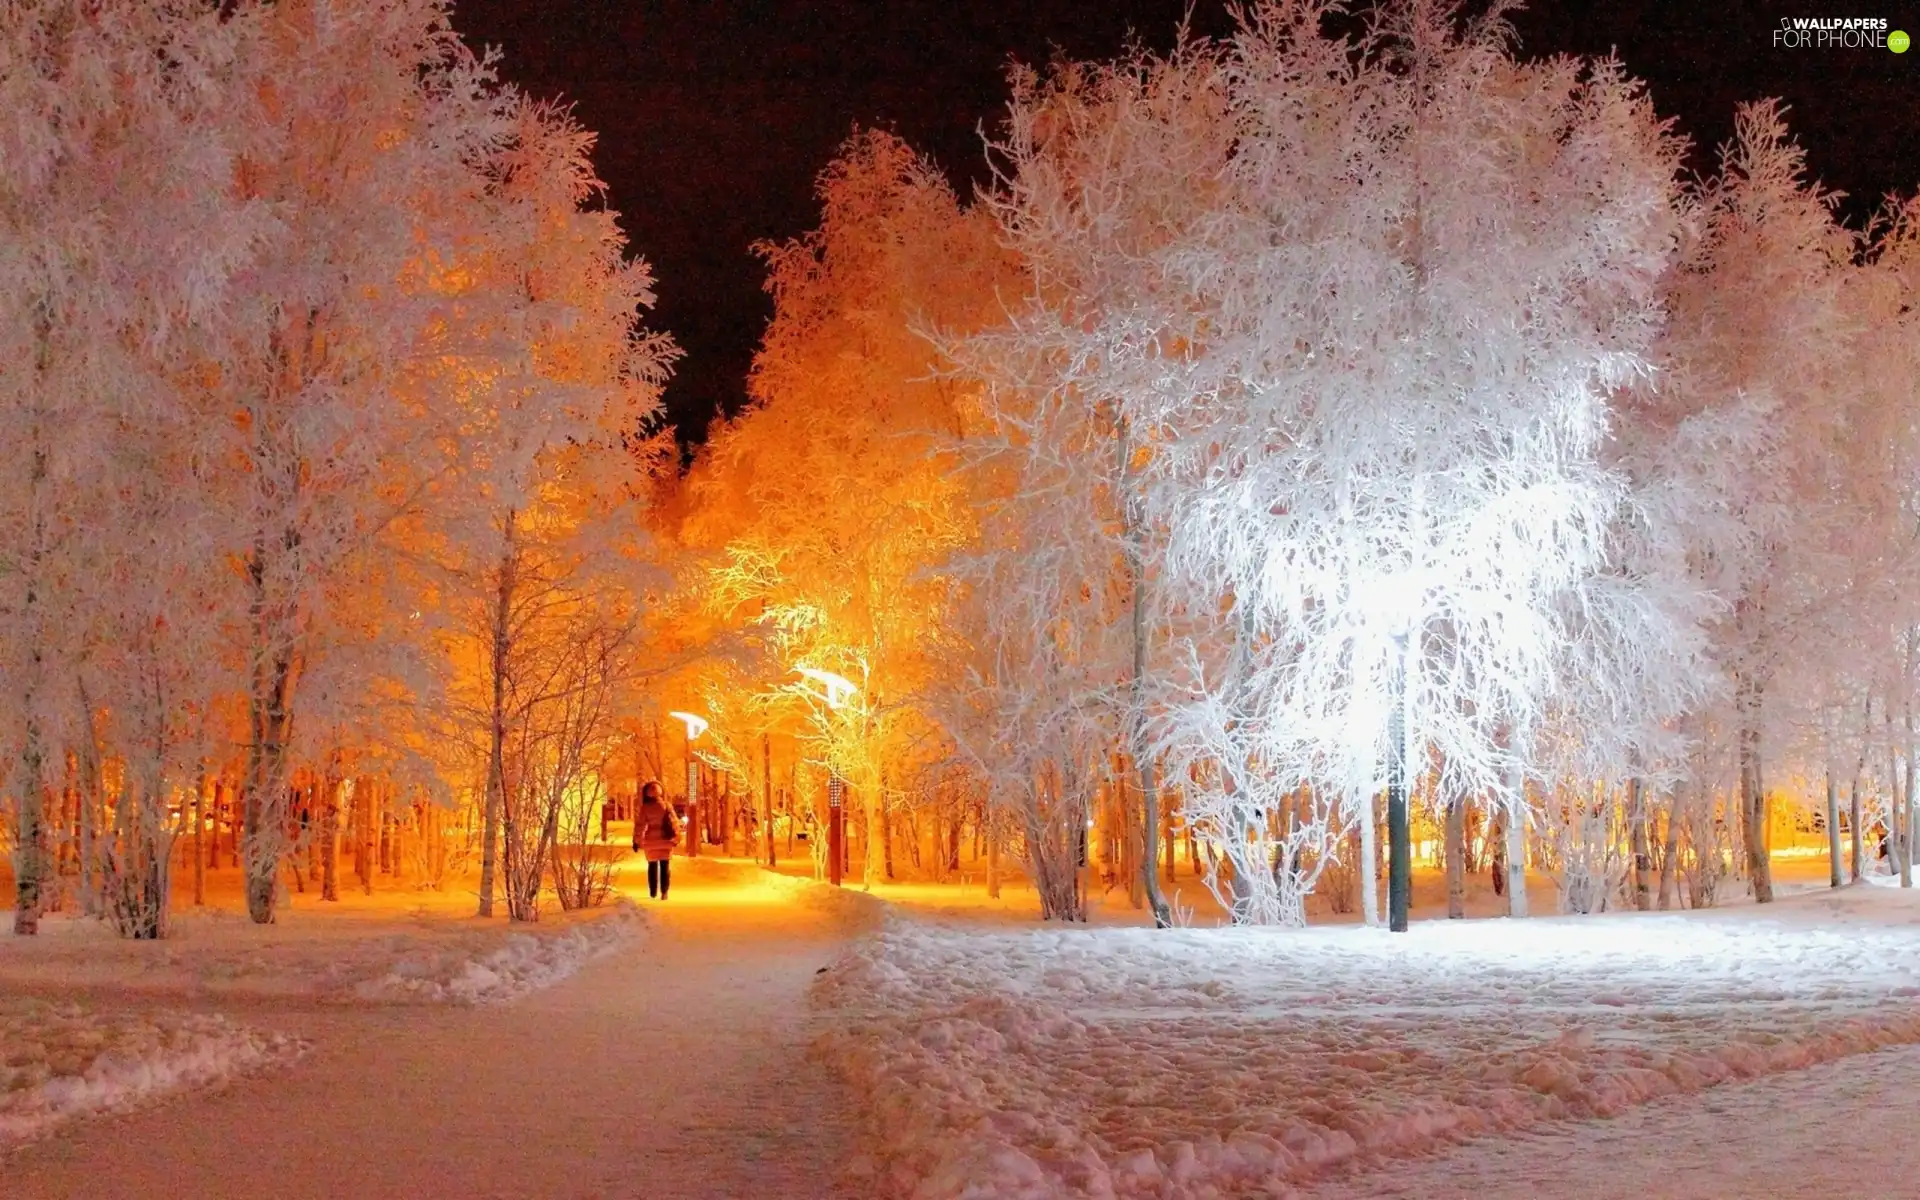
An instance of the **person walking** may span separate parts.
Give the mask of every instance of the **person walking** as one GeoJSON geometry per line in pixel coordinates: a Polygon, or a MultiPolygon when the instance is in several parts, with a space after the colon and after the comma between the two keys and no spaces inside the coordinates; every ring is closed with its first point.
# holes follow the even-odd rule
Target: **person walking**
{"type": "Polygon", "coordinates": [[[659,782],[649,781],[643,787],[640,803],[635,814],[632,848],[636,852],[644,852],[647,860],[648,889],[650,898],[667,899],[670,882],[670,861],[678,840],[678,831],[673,812],[663,801],[659,782]]]}

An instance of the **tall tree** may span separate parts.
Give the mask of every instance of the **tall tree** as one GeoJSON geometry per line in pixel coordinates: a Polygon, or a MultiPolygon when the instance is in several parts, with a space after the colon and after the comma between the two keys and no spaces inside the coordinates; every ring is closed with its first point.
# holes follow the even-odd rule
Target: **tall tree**
{"type": "MultiPolygon", "coordinates": [[[[1198,608],[1232,609],[1253,653],[1250,711],[1215,704],[1202,681],[1166,718],[1170,742],[1220,740],[1198,726],[1226,721],[1275,799],[1306,782],[1336,788],[1362,813],[1386,762],[1394,865],[1392,924],[1406,924],[1406,764],[1438,751],[1449,789],[1487,791],[1501,784],[1500,728],[1536,721],[1566,642],[1561,601],[1606,566],[1605,535],[1625,483],[1598,461],[1611,390],[1645,370],[1659,318],[1657,283],[1674,253],[1677,150],[1642,91],[1614,62],[1516,62],[1500,10],[1463,25],[1449,6],[1396,5],[1355,39],[1330,35],[1331,6],[1303,1],[1256,4],[1226,47],[1184,46],[1163,64],[1128,62],[1101,76],[1070,68],[1015,116],[1007,170],[1025,257],[1055,266],[1069,297],[1115,295],[1077,282],[1098,268],[1130,275],[1123,303],[1095,304],[1051,325],[1055,387],[1108,398],[1151,454],[1146,468],[1148,521],[1168,531],[1168,572],[1198,608]],[[1131,94],[1168,69],[1210,77],[1218,164],[1188,189],[1192,212],[1146,204],[1131,222],[1113,220],[1104,202],[1129,203],[1123,181],[1161,168],[1127,150],[1156,140],[1075,119],[1091,87],[1131,94]],[[1158,242],[1126,236],[1151,226],[1158,242]]],[[[1117,105],[1113,122],[1170,120],[1144,105],[1117,105]]]]}

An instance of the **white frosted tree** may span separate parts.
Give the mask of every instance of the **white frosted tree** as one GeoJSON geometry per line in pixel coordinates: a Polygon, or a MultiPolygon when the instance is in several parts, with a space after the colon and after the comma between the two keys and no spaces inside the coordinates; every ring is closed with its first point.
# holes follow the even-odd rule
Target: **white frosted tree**
{"type": "Polygon", "coordinates": [[[385,579],[375,565],[471,451],[475,363],[500,350],[501,310],[526,302],[516,285],[469,266],[498,232],[505,207],[493,201],[500,156],[514,147],[521,102],[453,34],[444,0],[379,0],[363,4],[242,5],[227,19],[257,27],[257,47],[242,63],[238,94],[263,98],[234,104],[247,140],[231,186],[270,205],[277,224],[242,292],[230,298],[210,339],[214,372],[203,426],[232,484],[210,498],[223,513],[245,603],[246,745],[242,786],[248,907],[255,921],[271,921],[283,836],[289,748],[302,671],[327,644],[331,598],[361,571],[385,579]]]}
{"type": "Polygon", "coordinates": [[[461,628],[452,639],[461,689],[458,722],[479,741],[483,775],[479,915],[491,916],[503,845],[510,875],[509,912],[516,919],[533,919],[549,811],[576,779],[558,769],[559,755],[579,770],[613,718],[602,675],[613,666],[628,666],[642,574],[638,551],[646,473],[657,466],[663,447],[646,433],[658,410],[658,392],[676,353],[670,341],[640,328],[640,315],[655,299],[646,262],[627,258],[614,212],[589,205],[604,192],[587,156],[593,139],[565,113],[522,101],[514,110],[512,127],[488,165],[489,236],[464,262],[476,285],[501,295],[475,330],[474,358],[462,364],[465,454],[458,476],[437,489],[433,538],[441,543],[447,602],[461,628]],[[535,786],[534,769],[559,786],[535,786]]]}
{"type": "MultiPolygon", "coordinates": [[[[130,739],[141,824],[160,809],[181,707],[206,697],[186,684],[215,652],[201,611],[169,619],[164,610],[169,588],[195,597],[208,569],[206,527],[185,519],[163,473],[188,492],[207,464],[189,452],[172,406],[199,378],[194,327],[217,315],[235,270],[245,267],[268,225],[263,207],[225,191],[238,146],[222,119],[233,104],[226,73],[248,36],[198,3],[41,1],[10,4],[0,25],[0,419],[13,452],[0,479],[0,504],[17,517],[0,536],[0,657],[15,861],[15,930],[33,933],[49,885],[49,765],[94,743],[94,701],[109,702],[130,739]]],[[[88,807],[80,815],[83,876],[93,890],[98,865],[88,807]]]]}
{"type": "MultiPolygon", "coordinates": [[[[1406,762],[1438,755],[1447,787],[1485,792],[1503,782],[1500,730],[1533,725],[1553,688],[1569,636],[1561,603],[1607,567],[1606,536],[1626,481],[1598,461],[1611,391],[1645,372],[1660,318],[1657,286],[1676,249],[1675,148],[1641,89],[1613,61],[1515,61],[1500,10],[1464,25],[1450,6],[1395,5],[1355,41],[1327,34],[1327,4],[1255,4],[1226,48],[1177,51],[1185,69],[1219,74],[1215,117],[1231,132],[1230,152],[1188,191],[1202,212],[1143,212],[1166,232],[1161,246],[1121,240],[1075,164],[1091,160],[1113,187],[1153,163],[1097,157],[1098,148],[1151,142],[1051,118],[1044,91],[1004,151],[1027,258],[1053,267],[1066,295],[1110,295],[1074,282],[1102,263],[1131,276],[1125,304],[1089,307],[1052,347],[1055,387],[1107,398],[1146,447],[1146,520],[1168,531],[1168,575],[1199,605],[1227,605],[1255,657],[1240,693],[1258,707],[1225,720],[1258,728],[1257,747],[1219,746],[1258,764],[1278,793],[1306,784],[1338,789],[1363,821],[1385,759],[1393,850],[1392,925],[1404,928],[1407,902],[1406,762]]],[[[1216,709],[1189,704],[1162,717],[1170,744],[1207,737],[1184,720],[1225,727],[1216,709]]],[[[1088,86],[1071,71],[1054,88],[1072,100],[1088,86]]],[[[1127,108],[1118,119],[1158,119],[1127,108]]]]}
{"type": "Polygon", "coordinates": [[[1739,110],[1734,138],[1722,151],[1720,170],[1699,196],[1700,233],[1668,289],[1672,323],[1663,352],[1668,364],[1655,402],[1669,411],[1655,426],[1718,433],[1718,445],[1710,445],[1689,470],[1696,482],[1690,539],[1698,576],[1725,606],[1706,626],[1710,657],[1727,684],[1722,702],[1699,715],[1733,743],[1743,859],[1756,900],[1772,900],[1762,753],[1784,750],[1795,718],[1791,696],[1820,690],[1806,675],[1789,686],[1785,673],[1837,652],[1845,630],[1872,609],[1859,555],[1886,549],[1887,518],[1899,505],[1882,494],[1893,481],[1884,438],[1865,438],[1859,422],[1872,416],[1861,389],[1862,313],[1848,300],[1858,243],[1833,212],[1833,197],[1806,178],[1804,156],[1790,140],[1777,105],[1760,103],[1739,110]]]}

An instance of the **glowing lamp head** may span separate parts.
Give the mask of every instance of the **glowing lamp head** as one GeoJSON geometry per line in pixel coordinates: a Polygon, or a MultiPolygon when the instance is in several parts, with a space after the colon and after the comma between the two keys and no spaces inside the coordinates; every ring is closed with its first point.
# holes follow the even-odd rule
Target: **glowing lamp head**
{"type": "Polygon", "coordinates": [[[795,672],[807,679],[821,684],[826,692],[826,700],[830,708],[838,709],[859,692],[858,686],[844,677],[832,672],[805,666],[795,667],[795,672]]]}
{"type": "Polygon", "coordinates": [[[709,727],[709,722],[699,715],[680,711],[669,712],[669,716],[682,722],[686,729],[688,740],[697,740],[709,727]]]}

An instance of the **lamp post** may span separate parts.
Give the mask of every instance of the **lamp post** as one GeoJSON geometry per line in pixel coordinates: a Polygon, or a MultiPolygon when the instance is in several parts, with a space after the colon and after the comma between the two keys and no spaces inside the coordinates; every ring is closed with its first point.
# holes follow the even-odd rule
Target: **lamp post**
{"type": "Polygon", "coordinates": [[[1411,880],[1411,856],[1405,726],[1406,686],[1405,656],[1406,636],[1398,633],[1392,640],[1392,663],[1389,670],[1391,696],[1388,729],[1387,819],[1389,847],[1389,932],[1406,932],[1409,924],[1411,880]]]}
{"type": "MultiPolygon", "coordinates": [[[[845,826],[845,805],[846,783],[837,770],[829,765],[828,802],[828,837],[829,883],[838,887],[842,883],[846,851],[845,826]]],[[[825,691],[825,700],[830,709],[837,711],[859,691],[858,686],[844,677],[832,672],[800,665],[795,671],[804,678],[821,684],[825,691]]]]}
{"type": "Polygon", "coordinates": [[[697,857],[699,843],[698,806],[698,781],[697,766],[692,754],[692,744],[709,726],[709,722],[699,715],[675,710],[667,715],[682,722],[685,729],[685,756],[687,804],[686,823],[688,838],[686,854],[690,858],[697,857]]]}

